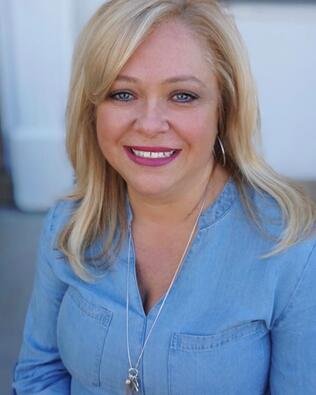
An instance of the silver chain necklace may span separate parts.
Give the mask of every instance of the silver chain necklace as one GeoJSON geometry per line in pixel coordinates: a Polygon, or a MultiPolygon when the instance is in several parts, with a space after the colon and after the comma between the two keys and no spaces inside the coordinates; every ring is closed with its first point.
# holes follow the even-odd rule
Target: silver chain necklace
{"type": "Polygon", "coordinates": [[[125,382],[126,386],[126,391],[139,392],[139,365],[149,338],[158,319],[163,308],[167,298],[172,288],[178,273],[181,267],[190,245],[197,227],[198,222],[203,210],[206,200],[206,192],[205,196],[197,217],[182,255],[172,279],[164,297],[161,304],[153,323],[150,329],[142,347],[136,363],[134,367],[133,366],[131,360],[129,340],[129,287],[130,265],[130,258],[132,237],[132,233],[131,228],[129,233],[128,248],[128,268],[126,294],[126,332],[127,350],[129,366],[128,377],[125,382]]]}

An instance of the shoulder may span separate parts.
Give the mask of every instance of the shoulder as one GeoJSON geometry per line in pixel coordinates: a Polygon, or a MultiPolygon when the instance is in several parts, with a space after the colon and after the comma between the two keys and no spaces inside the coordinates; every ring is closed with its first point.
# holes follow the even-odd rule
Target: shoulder
{"type": "Polygon", "coordinates": [[[247,197],[250,208],[253,212],[255,218],[251,218],[251,213],[247,211],[246,205],[240,195],[239,204],[240,209],[245,214],[240,218],[246,218],[244,221],[240,221],[247,236],[253,246],[259,246],[260,253],[263,257],[267,255],[266,261],[273,261],[278,269],[284,268],[285,271],[292,270],[296,276],[301,273],[310,256],[312,261],[315,254],[316,236],[316,225],[314,232],[311,232],[309,236],[301,237],[303,235],[298,235],[296,239],[286,247],[286,243],[280,252],[274,254],[278,249],[280,241],[284,239],[287,228],[287,221],[278,202],[271,195],[266,192],[255,189],[251,187],[246,187],[247,197]]]}
{"type": "Polygon", "coordinates": [[[78,201],[73,200],[69,199],[63,199],[56,202],[48,212],[44,220],[42,232],[42,237],[45,237],[46,240],[49,240],[52,245],[54,244],[57,239],[59,234],[67,223],[68,223],[72,216],[78,206],[78,201]]]}
{"type": "Polygon", "coordinates": [[[276,200],[271,195],[264,191],[248,187],[248,195],[252,204],[254,210],[256,214],[263,222],[269,222],[271,219],[274,223],[278,222],[280,226],[283,219],[283,214],[280,206],[276,200]]]}
{"type": "Polygon", "coordinates": [[[278,252],[273,252],[278,248],[279,242],[284,236],[286,225],[281,208],[275,199],[268,194],[255,192],[252,199],[256,213],[259,216],[260,224],[270,240],[267,244],[271,247],[266,251],[267,257],[262,260],[267,270],[268,287],[272,287],[274,296],[273,307],[272,327],[275,327],[275,323],[286,317],[291,309],[306,308],[312,299],[316,297],[316,232],[312,232],[310,235],[300,239],[278,252]]]}
{"type": "Polygon", "coordinates": [[[286,317],[291,317],[291,312],[302,311],[297,315],[293,314],[293,318],[297,321],[301,320],[300,315],[304,311],[308,312],[312,305],[315,310],[316,290],[316,240],[315,236],[311,238],[300,242],[290,247],[282,253],[279,259],[277,257],[274,259],[276,271],[274,273],[277,275],[272,277],[275,288],[274,299],[274,311],[272,323],[273,328],[286,317]]]}
{"type": "MultiPolygon", "coordinates": [[[[268,236],[271,236],[275,239],[272,242],[272,249],[278,241],[283,238],[286,227],[286,220],[279,204],[272,196],[265,192],[251,189],[249,196],[255,213],[258,217],[259,222],[265,232],[266,231],[268,236]]],[[[293,259],[301,257],[300,261],[306,260],[315,249],[316,241],[316,223],[314,230],[311,234],[294,243],[282,252],[279,254],[289,257],[293,257],[293,259]]]]}

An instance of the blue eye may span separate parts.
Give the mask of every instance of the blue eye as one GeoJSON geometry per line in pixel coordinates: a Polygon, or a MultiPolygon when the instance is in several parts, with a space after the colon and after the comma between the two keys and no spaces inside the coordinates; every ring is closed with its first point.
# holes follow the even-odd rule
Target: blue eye
{"type": "Polygon", "coordinates": [[[134,96],[129,92],[125,91],[120,91],[122,92],[118,92],[112,93],[108,96],[111,98],[118,101],[127,102],[133,100],[134,96]]]}
{"type": "Polygon", "coordinates": [[[180,92],[173,95],[172,98],[175,98],[175,101],[178,102],[183,103],[187,103],[192,102],[198,98],[199,97],[190,93],[182,92],[180,92]]]}

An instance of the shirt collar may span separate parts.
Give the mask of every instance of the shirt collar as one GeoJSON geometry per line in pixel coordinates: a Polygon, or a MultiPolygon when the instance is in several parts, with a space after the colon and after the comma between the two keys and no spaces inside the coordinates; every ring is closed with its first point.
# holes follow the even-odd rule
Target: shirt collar
{"type": "MultiPolygon", "coordinates": [[[[227,213],[232,206],[236,198],[238,192],[237,187],[231,176],[226,183],[223,189],[214,202],[209,206],[204,209],[199,220],[199,228],[204,229],[210,226],[217,221],[227,213]]],[[[128,226],[130,228],[133,217],[133,212],[127,195],[126,202],[126,207],[128,226]]]]}
{"type": "Polygon", "coordinates": [[[236,199],[238,192],[237,187],[234,180],[230,177],[226,183],[223,189],[212,204],[204,209],[201,215],[199,222],[199,229],[204,229],[210,226],[216,222],[221,218],[229,211],[236,199]]]}

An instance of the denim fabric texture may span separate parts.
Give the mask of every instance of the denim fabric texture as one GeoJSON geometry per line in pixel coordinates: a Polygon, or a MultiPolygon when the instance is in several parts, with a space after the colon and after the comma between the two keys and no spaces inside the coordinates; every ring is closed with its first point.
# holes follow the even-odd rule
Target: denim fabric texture
{"type": "MultiPolygon", "coordinates": [[[[215,202],[201,214],[197,231],[180,271],[146,347],[140,366],[140,395],[316,395],[316,261],[315,238],[303,241],[281,253],[265,259],[260,258],[274,247],[275,242],[256,227],[245,211],[234,182],[230,179],[215,202]]],[[[62,254],[56,247],[57,236],[71,214],[75,203],[61,200],[48,214],[40,240],[36,277],[26,320],[22,346],[14,374],[13,387],[18,395],[102,395],[124,395],[128,364],[126,341],[126,290],[128,241],[125,240],[118,254],[111,260],[111,264],[94,283],[86,283],[76,276],[62,254]]],[[[132,362],[136,361],[162,301],[161,300],[145,315],[137,283],[134,252],[131,255],[129,333],[132,362]]],[[[257,209],[265,219],[264,228],[275,237],[281,232],[281,224],[277,221],[279,211],[274,201],[264,194],[248,191],[257,209]]],[[[103,242],[99,240],[87,251],[88,255],[98,254],[103,242]]],[[[93,272],[100,275],[102,270],[94,267],[93,272]]],[[[129,223],[133,217],[129,209],[129,223]]]]}

